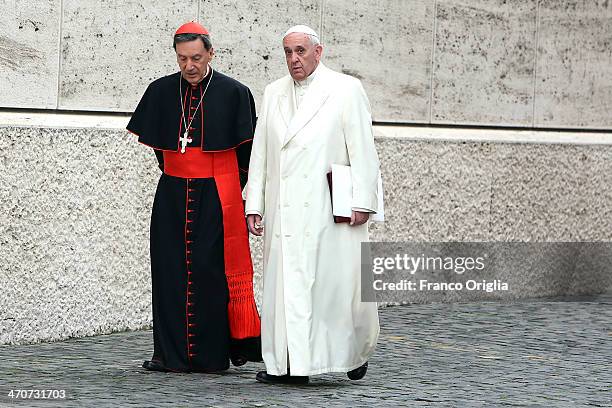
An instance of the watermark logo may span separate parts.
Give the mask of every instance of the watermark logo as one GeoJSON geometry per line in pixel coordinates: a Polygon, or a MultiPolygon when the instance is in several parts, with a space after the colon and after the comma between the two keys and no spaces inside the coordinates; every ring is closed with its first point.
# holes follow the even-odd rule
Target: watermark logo
{"type": "Polygon", "coordinates": [[[510,242],[452,242],[430,243],[370,242],[362,244],[362,300],[369,302],[409,302],[417,298],[422,301],[424,296],[433,301],[450,297],[455,301],[511,297],[512,291],[531,290],[531,286],[556,286],[577,278],[585,268],[595,268],[599,274],[612,274],[612,243],[594,242],[560,242],[538,243],[510,242]]]}
{"type": "Polygon", "coordinates": [[[483,270],[485,267],[485,257],[456,257],[426,256],[423,254],[415,257],[405,253],[403,254],[397,254],[392,257],[375,257],[372,261],[372,272],[377,275],[382,274],[386,271],[404,271],[413,275],[418,271],[432,271],[441,270],[452,271],[459,274],[473,270],[483,270]]]}

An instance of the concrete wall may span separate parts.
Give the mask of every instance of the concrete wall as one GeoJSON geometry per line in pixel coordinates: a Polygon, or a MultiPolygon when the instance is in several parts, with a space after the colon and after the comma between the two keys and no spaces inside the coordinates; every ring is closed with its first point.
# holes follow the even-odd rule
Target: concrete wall
{"type": "MultiPolygon", "coordinates": [[[[59,115],[34,114],[32,109],[113,112],[131,112],[149,81],[177,70],[171,43],[173,31],[184,21],[198,19],[211,30],[216,50],[215,67],[248,84],[259,101],[266,83],[286,74],[279,36],[292,24],[305,23],[319,31],[325,44],[324,61],[330,67],[361,78],[370,98],[375,120],[395,124],[412,123],[420,126],[377,129],[377,142],[386,185],[387,223],[371,227],[374,240],[417,241],[585,241],[612,241],[612,133],[592,133],[475,129],[469,125],[527,128],[612,129],[612,2],[567,0],[362,0],[232,1],[188,0],[134,1],[0,0],[0,287],[0,344],[33,342],[145,327],[151,322],[148,236],[150,210],[158,172],[153,154],[124,131],[126,117],[74,116],[70,126],[55,123],[59,115]],[[22,119],[8,120],[1,108],[21,108],[22,119]],[[421,124],[443,125],[436,129],[421,124]]],[[[563,294],[594,293],[612,289],[612,274],[589,267],[572,285],[561,284],[545,268],[518,281],[507,298],[563,294]]],[[[260,297],[261,242],[253,239],[257,293],[260,297]]],[[[413,299],[417,301],[453,301],[452,297],[413,299]]]]}
{"type": "Polygon", "coordinates": [[[123,132],[105,131],[0,127],[0,281],[0,343],[58,339],[146,326],[150,323],[150,280],[148,270],[148,229],[156,172],[153,163],[153,153],[134,144],[135,140],[123,132]]]}
{"type": "Polygon", "coordinates": [[[319,31],[326,46],[324,59],[329,66],[361,78],[372,101],[375,121],[392,122],[612,129],[612,22],[612,2],[575,0],[404,0],[287,0],[238,2],[226,0],[97,1],[23,0],[0,0],[0,107],[8,107],[131,112],[150,80],[177,70],[170,39],[179,23],[197,18],[210,29],[218,53],[213,65],[250,86],[259,101],[265,84],[286,73],[279,38],[287,27],[295,23],[306,23],[319,31]]]}
{"type": "MultiPolygon", "coordinates": [[[[148,235],[151,204],[159,172],[152,152],[122,130],[16,127],[0,127],[0,331],[0,344],[52,340],[149,326],[150,322],[150,291],[148,235]]],[[[386,223],[372,225],[372,239],[385,241],[612,241],[612,135],[607,135],[608,145],[592,145],[415,140],[385,135],[377,130],[377,142],[385,183],[386,223]]],[[[588,267],[572,286],[558,284],[545,271],[536,271],[516,280],[506,298],[579,293],[594,293],[612,289],[612,274],[588,267]]],[[[261,280],[261,240],[253,240],[257,294],[259,299],[261,280]]],[[[450,128],[437,131],[452,138],[455,130],[450,128]]],[[[434,299],[414,298],[420,302],[434,299]]],[[[494,131],[473,131],[488,134],[494,131]]]]}

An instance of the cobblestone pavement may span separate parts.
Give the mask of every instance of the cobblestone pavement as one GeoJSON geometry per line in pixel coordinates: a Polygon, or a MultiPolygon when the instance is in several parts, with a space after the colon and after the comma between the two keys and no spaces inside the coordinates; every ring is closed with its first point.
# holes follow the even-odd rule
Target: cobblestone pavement
{"type": "Polygon", "coordinates": [[[381,335],[378,349],[370,362],[370,370],[364,380],[352,382],[341,374],[315,376],[309,386],[272,386],[254,382],[255,373],[263,368],[263,364],[249,364],[220,375],[153,373],[140,368],[141,361],[151,356],[152,336],[150,331],[114,334],[47,344],[0,347],[0,405],[44,407],[57,406],[157,406],[180,407],[186,406],[253,407],[317,406],[510,407],[612,407],[612,294],[591,298],[539,300],[512,303],[429,304],[393,307],[381,310],[381,335]],[[66,390],[66,400],[10,399],[8,395],[11,389],[66,390]]]}

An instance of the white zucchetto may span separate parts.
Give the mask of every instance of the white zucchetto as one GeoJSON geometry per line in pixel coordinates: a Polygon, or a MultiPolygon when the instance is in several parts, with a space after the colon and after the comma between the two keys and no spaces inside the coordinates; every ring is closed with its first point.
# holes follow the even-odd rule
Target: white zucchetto
{"type": "Polygon", "coordinates": [[[317,33],[311,28],[305,25],[295,25],[287,30],[283,36],[283,40],[287,35],[294,33],[301,33],[313,36],[319,39],[319,37],[317,33]]]}

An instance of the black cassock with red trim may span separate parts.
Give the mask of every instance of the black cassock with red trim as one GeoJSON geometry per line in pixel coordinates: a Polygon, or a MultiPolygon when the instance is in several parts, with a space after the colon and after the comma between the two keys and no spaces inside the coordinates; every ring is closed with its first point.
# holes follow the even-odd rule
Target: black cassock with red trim
{"type": "Polygon", "coordinates": [[[246,180],[255,122],[255,107],[251,91],[238,81],[211,69],[201,83],[193,87],[178,73],[161,78],[149,84],[127,127],[129,131],[137,135],[140,142],[153,148],[164,173],[160,177],[153,205],[150,236],[154,346],[153,360],[164,368],[174,371],[214,371],[228,369],[230,356],[261,362],[259,334],[260,326],[252,290],[252,266],[242,204],[238,195],[246,180]],[[236,168],[235,175],[206,175],[201,166],[236,168]],[[191,140],[186,147],[188,154],[182,156],[180,139],[186,132],[191,140]],[[181,163],[191,157],[188,167],[181,169],[181,163]],[[164,166],[164,156],[171,165],[164,166]],[[233,197],[230,204],[225,197],[233,197]]]}

